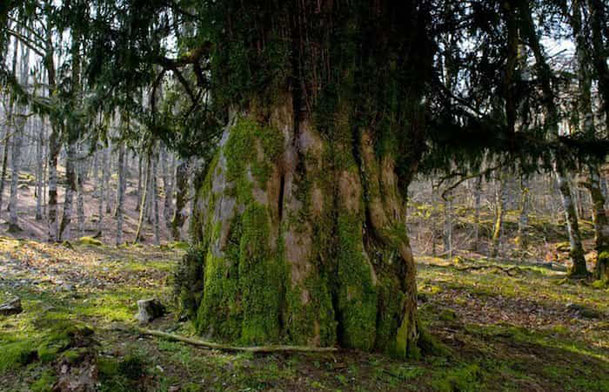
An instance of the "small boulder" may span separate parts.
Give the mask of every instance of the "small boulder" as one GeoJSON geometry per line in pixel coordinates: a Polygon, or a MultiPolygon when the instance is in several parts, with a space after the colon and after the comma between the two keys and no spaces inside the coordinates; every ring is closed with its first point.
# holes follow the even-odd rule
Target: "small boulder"
{"type": "Polygon", "coordinates": [[[153,320],[164,315],[165,313],[165,306],[158,300],[154,298],[150,299],[137,300],[138,312],[134,317],[142,324],[148,323],[153,320]]]}
{"type": "Polygon", "coordinates": [[[0,315],[12,315],[21,313],[23,310],[21,303],[21,300],[18,298],[16,298],[1,305],[0,306],[0,315]]]}

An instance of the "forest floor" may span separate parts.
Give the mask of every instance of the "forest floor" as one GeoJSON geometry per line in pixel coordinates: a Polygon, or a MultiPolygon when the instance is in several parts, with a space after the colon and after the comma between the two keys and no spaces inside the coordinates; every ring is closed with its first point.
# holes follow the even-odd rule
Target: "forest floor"
{"type": "Polygon", "coordinates": [[[208,350],[182,343],[142,336],[130,328],[135,326],[136,300],[155,296],[168,306],[170,313],[148,327],[187,336],[193,333],[189,322],[177,322],[171,302],[172,269],[184,250],[173,247],[134,246],[119,248],[87,244],[55,245],[3,237],[0,241],[0,304],[16,295],[22,299],[23,313],[0,317],[0,391],[48,391],[66,375],[81,371],[79,378],[86,378],[87,367],[97,362],[99,391],[483,391],[609,391],[609,288],[564,280],[564,269],[553,265],[498,262],[481,259],[458,259],[418,258],[420,315],[428,331],[446,349],[418,360],[398,361],[382,355],[348,351],[324,354],[287,354],[259,355],[208,350]],[[96,342],[94,359],[86,353],[92,341],[96,342]]]}

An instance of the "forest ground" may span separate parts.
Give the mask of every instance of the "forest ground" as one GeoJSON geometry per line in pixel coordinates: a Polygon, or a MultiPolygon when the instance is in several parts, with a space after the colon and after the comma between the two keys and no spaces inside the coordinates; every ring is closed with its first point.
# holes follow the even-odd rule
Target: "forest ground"
{"type": "Polygon", "coordinates": [[[420,314],[427,329],[445,349],[417,360],[399,361],[380,355],[346,351],[324,354],[288,354],[258,355],[204,349],[181,343],[143,336],[133,330],[137,299],[155,296],[168,306],[170,313],[147,327],[183,335],[192,335],[190,323],[177,321],[171,298],[172,270],[184,251],[170,244],[161,248],[141,245],[118,248],[77,243],[58,245],[1,237],[0,244],[0,303],[14,296],[21,297],[24,310],[20,315],[0,316],[0,391],[47,391],[70,366],[88,367],[94,361],[81,352],[87,348],[66,338],[66,331],[87,324],[94,332],[99,390],[106,391],[495,391],[609,391],[609,288],[564,280],[564,268],[551,264],[529,264],[458,258],[452,260],[418,257],[420,314]]]}

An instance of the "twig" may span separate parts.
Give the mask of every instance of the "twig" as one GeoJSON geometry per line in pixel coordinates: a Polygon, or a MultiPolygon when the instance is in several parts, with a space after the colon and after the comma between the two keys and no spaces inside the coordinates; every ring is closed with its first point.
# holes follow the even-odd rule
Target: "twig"
{"type": "Polygon", "coordinates": [[[135,328],[136,331],[144,335],[155,336],[170,340],[182,342],[197,346],[226,351],[236,351],[258,353],[296,352],[311,352],[315,353],[336,352],[338,348],[334,347],[323,347],[301,346],[280,345],[258,346],[234,346],[210,342],[178,335],[168,333],[160,331],[140,328],[135,328]]]}

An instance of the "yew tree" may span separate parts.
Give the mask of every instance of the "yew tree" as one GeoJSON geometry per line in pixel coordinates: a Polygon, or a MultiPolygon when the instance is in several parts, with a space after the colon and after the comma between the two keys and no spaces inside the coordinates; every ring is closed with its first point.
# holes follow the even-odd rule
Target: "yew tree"
{"type": "MultiPolygon", "coordinates": [[[[485,166],[551,171],[558,155],[563,173],[592,156],[597,160],[608,152],[607,143],[589,134],[583,137],[558,134],[560,83],[547,63],[536,29],[557,30],[535,21],[559,1],[349,0],[75,0],[45,3],[82,45],[82,89],[87,90],[85,106],[91,113],[124,111],[147,132],[145,140],[159,140],[186,157],[198,157],[205,163],[195,182],[194,215],[190,218],[193,245],[174,276],[181,310],[192,319],[199,333],[211,339],[249,345],[280,343],[299,345],[335,346],[382,352],[403,358],[433,347],[417,317],[415,265],[405,223],[406,190],[416,174],[450,170],[470,175],[485,166]]],[[[605,31],[600,31],[600,47],[606,46],[605,31]]],[[[0,6],[0,22],[7,12],[0,6]]]]}

